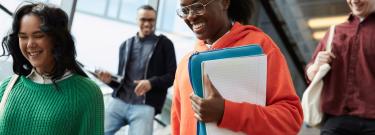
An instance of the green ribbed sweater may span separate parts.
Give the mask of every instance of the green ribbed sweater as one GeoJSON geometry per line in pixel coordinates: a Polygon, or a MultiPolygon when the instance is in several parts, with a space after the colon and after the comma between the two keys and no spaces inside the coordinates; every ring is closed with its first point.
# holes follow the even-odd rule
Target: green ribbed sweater
{"type": "MultiPolygon", "coordinates": [[[[9,95],[5,108],[5,111],[0,111],[0,135],[41,135],[39,134],[48,135],[100,135],[104,134],[104,111],[103,96],[98,86],[88,78],[77,75],[72,76],[60,81],[57,84],[60,89],[56,90],[53,84],[39,84],[32,81],[24,76],[20,76],[9,95]]],[[[0,101],[10,79],[9,77],[0,85],[0,101]]]]}

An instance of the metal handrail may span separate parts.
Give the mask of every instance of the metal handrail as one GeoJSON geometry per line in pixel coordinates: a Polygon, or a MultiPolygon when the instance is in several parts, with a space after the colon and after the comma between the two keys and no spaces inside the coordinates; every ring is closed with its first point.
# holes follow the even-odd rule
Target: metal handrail
{"type": "Polygon", "coordinates": [[[11,16],[13,16],[13,13],[8,9],[1,4],[0,5],[0,9],[6,13],[11,16]]]}

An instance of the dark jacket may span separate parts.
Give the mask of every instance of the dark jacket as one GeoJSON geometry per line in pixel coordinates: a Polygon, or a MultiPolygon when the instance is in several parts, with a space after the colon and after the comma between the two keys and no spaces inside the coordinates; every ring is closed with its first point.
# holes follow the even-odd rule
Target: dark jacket
{"type": "MultiPolygon", "coordinates": [[[[154,45],[152,51],[148,57],[147,62],[145,69],[145,75],[143,79],[146,79],[150,81],[152,88],[149,92],[146,93],[146,104],[155,107],[155,114],[159,114],[163,106],[166,96],[168,87],[172,86],[175,75],[176,67],[176,59],[173,44],[166,36],[160,35],[158,36],[158,40],[154,45]]],[[[120,47],[119,55],[119,59],[118,76],[124,76],[127,70],[125,69],[127,66],[128,60],[135,37],[135,35],[124,42],[120,47]]],[[[118,97],[118,91],[122,88],[125,79],[122,79],[120,83],[113,81],[109,84],[114,90],[112,97],[118,97]]]]}

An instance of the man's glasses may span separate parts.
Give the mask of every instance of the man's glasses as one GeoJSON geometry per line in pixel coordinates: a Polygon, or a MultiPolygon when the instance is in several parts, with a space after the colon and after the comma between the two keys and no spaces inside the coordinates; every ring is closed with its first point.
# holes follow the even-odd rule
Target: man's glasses
{"type": "Polygon", "coordinates": [[[155,18],[140,18],[139,20],[142,22],[154,22],[155,20],[155,18]]]}
{"type": "Polygon", "coordinates": [[[188,17],[187,16],[190,14],[193,15],[203,15],[205,13],[206,7],[206,6],[214,1],[215,0],[212,0],[208,2],[205,4],[200,3],[202,2],[197,2],[187,6],[182,7],[176,10],[178,16],[184,19],[188,17]]]}

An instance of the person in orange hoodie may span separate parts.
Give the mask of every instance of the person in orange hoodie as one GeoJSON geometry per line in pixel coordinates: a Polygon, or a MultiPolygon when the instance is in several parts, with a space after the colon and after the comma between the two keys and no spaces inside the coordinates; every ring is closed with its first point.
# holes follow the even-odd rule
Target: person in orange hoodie
{"type": "Polygon", "coordinates": [[[180,0],[181,8],[177,10],[177,15],[180,16],[199,39],[193,52],[197,51],[201,52],[213,49],[217,49],[240,46],[250,44],[259,44],[267,56],[267,71],[266,106],[262,106],[246,102],[240,103],[234,102],[223,98],[211,83],[207,76],[204,77],[204,86],[207,93],[207,97],[203,99],[193,94],[192,87],[189,80],[188,65],[188,60],[192,53],[187,54],[178,65],[174,85],[174,92],[171,111],[172,131],[172,135],[195,135],[197,132],[197,120],[205,122],[216,122],[219,127],[252,135],[296,135],[299,131],[303,120],[303,116],[299,98],[296,94],[285,59],[280,50],[270,37],[254,26],[248,25],[242,25],[248,22],[251,15],[252,5],[251,1],[237,0],[180,0]]]}

